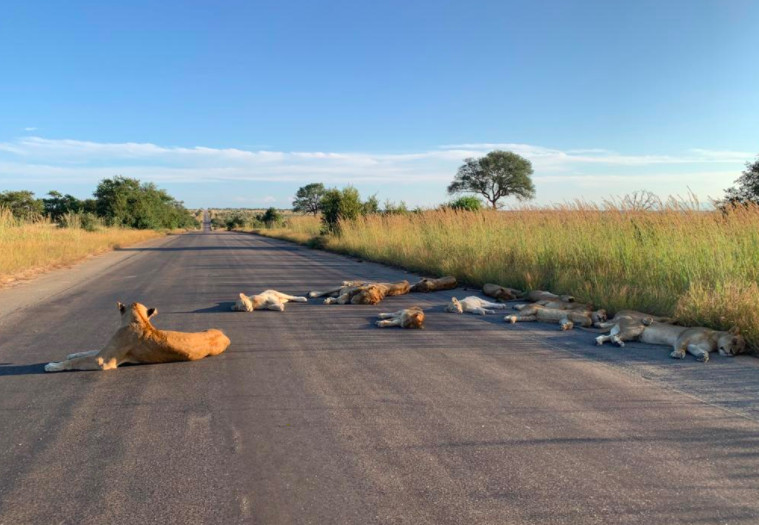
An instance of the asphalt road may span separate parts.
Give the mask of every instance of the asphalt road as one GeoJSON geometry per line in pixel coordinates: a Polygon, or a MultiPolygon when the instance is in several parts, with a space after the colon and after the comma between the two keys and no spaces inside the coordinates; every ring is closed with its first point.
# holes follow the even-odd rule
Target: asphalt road
{"type": "Polygon", "coordinates": [[[631,345],[625,350],[592,347],[594,334],[577,330],[567,335],[546,324],[505,325],[499,316],[484,318],[443,313],[442,306],[453,293],[394,297],[377,306],[324,306],[317,300],[288,306],[285,312],[232,313],[229,308],[237,294],[273,289],[299,294],[354,278],[385,280],[416,277],[402,271],[244,234],[214,232],[182,235],[112,255],[97,267],[97,261],[0,293],[5,314],[0,313],[0,523],[175,524],[293,523],[334,524],[402,523],[429,524],[759,523],[759,368],[755,357],[715,358],[708,364],[667,359],[667,349],[631,345]],[[42,365],[72,352],[100,348],[119,324],[115,302],[139,301],[159,308],[156,327],[179,330],[223,329],[233,341],[227,353],[197,362],[123,367],[115,371],[43,374],[42,365]],[[426,330],[376,329],[374,315],[413,304],[428,308],[426,330]]]}

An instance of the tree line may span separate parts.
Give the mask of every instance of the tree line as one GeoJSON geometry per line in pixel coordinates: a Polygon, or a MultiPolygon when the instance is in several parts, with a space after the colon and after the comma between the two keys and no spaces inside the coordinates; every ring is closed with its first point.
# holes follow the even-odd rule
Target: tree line
{"type": "Polygon", "coordinates": [[[5,191],[0,194],[0,208],[8,209],[18,220],[31,221],[46,218],[64,227],[71,222],[72,215],[86,229],[93,229],[97,223],[113,226],[140,229],[169,229],[197,227],[198,223],[195,217],[186,209],[182,203],[152,183],[142,183],[137,179],[117,176],[113,178],[100,180],[93,194],[93,198],[79,199],[69,194],[62,194],[57,191],[50,191],[45,198],[36,198],[33,192],[24,190],[20,191],[5,191]]]}

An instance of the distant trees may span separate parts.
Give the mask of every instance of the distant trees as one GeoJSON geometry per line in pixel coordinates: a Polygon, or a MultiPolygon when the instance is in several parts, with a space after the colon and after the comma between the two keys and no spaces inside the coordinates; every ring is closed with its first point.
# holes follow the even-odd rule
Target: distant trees
{"type": "Polygon", "coordinates": [[[316,216],[321,209],[321,202],[326,190],[322,183],[312,183],[298,189],[295,199],[293,201],[293,210],[297,212],[301,212],[305,214],[310,213],[316,216]]]}
{"type": "Polygon", "coordinates": [[[141,183],[136,179],[118,176],[111,179],[104,179],[98,185],[94,193],[95,199],[95,208],[98,216],[103,217],[109,224],[140,229],[171,229],[197,226],[197,222],[190,212],[184,208],[183,204],[172,197],[164,190],[158,189],[154,183],[141,183]]]}
{"type": "Polygon", "coordinates": [[[723,202],[726,204],[736,204],[759,203],[759,156],[755,161],[746,163],[746,168],[741,175],[735,182],[737,186],[732,187],[725,190],[726,194],[723,202]]]}
{"type": "Polygon", "coordinates": [[[33,192],[24,190],[20,191],[12,191],[8,190],[0,193],[0,208],[9,209],[15,218],[23,220],[31,220],[41,218],[44,213],[44,207],[41,200],[35,198],[33,192]]]}
{"type": "Polygon", "coordinates": [[[283,217],[279,210],[273,207],[269,207],[263,214],[260,214],[256,217],[258,221],[262,222],[267,228],[271,228],[276,225],[283,222],[283,217]]]}
{"type": "Polygon", "coordinates": [[[448,194],[455,194],[464,192],[480,194],[488,201],[493,209],[499,208],[498,202],[502,197],[514,196],[519,200],[532,199],[535,195],[535,190],[531,177],[533,171],[530,161],[512,152],[495,150],[480,158],[467,158],[459,169],[453,181],[448,187],[448,194]]]}

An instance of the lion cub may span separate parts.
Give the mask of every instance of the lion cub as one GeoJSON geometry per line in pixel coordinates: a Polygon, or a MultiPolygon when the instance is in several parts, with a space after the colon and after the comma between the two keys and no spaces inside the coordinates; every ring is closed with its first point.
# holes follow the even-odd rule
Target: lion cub
{"type": "Polygon", "coordinates": [[[419,306],[415,306],[390,313],[382,313],[378,314],[379,320],[375,322],[378,327],[388,327],[399,326],[402,328],[423,328],[423,324],[425,316],[423,311],[419,306]]]}
{"type": "Polygon", "coordinates": [[[275,290],[267,290],[259,294],[251,296],[247,296],[240,292],[239,298],[231,308],[232,311],[242,311],[251,312],[255,310],[265,310],[284,311],[285,307],[284,304],[290,301],[297,302],[307,302],[307,297],[294,296],[282,293],[275,290]]]}
{"type": "Polygon", "coordinates": [[[129,307],[117,302],[121,317],[121,325],[102,350],[76,353],[68,355],[65,361],[48,363],[45,367],[45,372],[58,372],[68,370],[112,370],[125,363],[161,363],[181,361],[191,361],[220,354],[226,350],[230,343],[229,339],[222,331],[215,329],[192,333],[160,330],[155,328],[149,320],[157,314],[157,308],[147,308],[139,303],[132,303],[129,307]]]}

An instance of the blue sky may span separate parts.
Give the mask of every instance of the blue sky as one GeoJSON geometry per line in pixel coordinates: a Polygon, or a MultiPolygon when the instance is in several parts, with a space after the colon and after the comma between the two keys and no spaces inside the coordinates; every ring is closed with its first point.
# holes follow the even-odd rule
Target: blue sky
{"type": "Polygon", "coordinates": [[[416,205],[433,205],[447,199],[445,188],[465,157],[482,155],[495,148],[514,150],[533,161],[539,204],[576,199],[597,200],[646,188],[663,196],[693,191],[702,198],[719,195],[759,153],[759,2],[751,0],[581,1],[294,2],[133,0],[121,2],[5,0],[0,18],[0,189],[30,189],[41,195],[52,189],[88,197],[99,179],[121,174],[155,182],[191,206],[286,206],[299,185],[320,181],[332,186],[354,185],[363,193],[416,205]]]}

